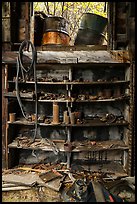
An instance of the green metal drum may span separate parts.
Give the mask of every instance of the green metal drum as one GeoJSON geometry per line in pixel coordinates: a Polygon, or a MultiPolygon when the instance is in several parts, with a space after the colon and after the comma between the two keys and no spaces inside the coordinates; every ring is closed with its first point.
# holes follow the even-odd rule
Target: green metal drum
{"type": "Polygon", "coordinates": [[[90,13],[84,13],[82,17],[82,19],[80,25],[80,29],[91,29],[95,31],[100,34],[102,34],[104,32],[107,25],[107,21],[108,22],[107,18],[104,17],[96,14],[90,13]]]}

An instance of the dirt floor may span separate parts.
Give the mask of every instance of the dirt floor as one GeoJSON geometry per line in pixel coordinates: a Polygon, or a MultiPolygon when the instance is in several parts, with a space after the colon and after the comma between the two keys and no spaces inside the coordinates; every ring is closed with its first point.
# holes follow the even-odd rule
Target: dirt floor
{"type": "Polygon", "coordinates": [[[53,190],[49,188],[43,187],[38,188],[34,187],[28,190],[22,190],[14,191],[2,192],[2,202],[63,202],[63,200],[61,198],[60,193],[53,190]]]}

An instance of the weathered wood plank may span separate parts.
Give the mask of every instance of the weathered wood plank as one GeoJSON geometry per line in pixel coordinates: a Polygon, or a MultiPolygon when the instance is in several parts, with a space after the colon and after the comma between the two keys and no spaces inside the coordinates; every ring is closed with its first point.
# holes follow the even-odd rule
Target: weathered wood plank
{"type": "Polygon", "coordinates": [[[36,184],[36,182],[39,184],[44,184],[44,182],[39,177],[37,174],[28,173],[28,174],[15,175],[13,174],[7,174],[2,176],[2,181],[9,183],[19,184],[17,185],[21,186],[19,185],[28,186],[32,186],[36,184]]]}
{"type": "MultiPolygon", "coordinates": [[[[118,150],[127,150],[129,149],[127,145],[122,141],[116,140],[112,140],[108,141],[104,141],[96,142],[95,146],[89,143],[75,142],[71,143],[73,144],[73,148],[72,152],[81,152],[81,151],[85,152],[90,151],[94,151],[111,150],[109,151],[118,150]]],[[[18,146],[18,145],[17,141],[13,141],[12,143],[7,146],[10,148],[33,149],[40,149],[44,151],[53,151],[53,150],[49,144],[47,143],[44,144],[44,147],[43,144],[40,144],[40,146],[35,146],[35,143],[34,146],[30,146],[30,147],[23,145],[18,146]]],[[[64,143],[58,142],[57,143],[54,139],[54,142],[59,150],[62,152],[62,151],[66,151],[64,149],[64,143]]]]}
{"type": "Polygon", "coordinates": [[[77,51],[80,50],[78,51],[86,50],[84,51],[99,50],[107,50],[107,46],[105,45],[76,45],[68,46],[62,45],[64,46],[60,45],[62,46],[58,45],[44,45],[46,46],[41,46],[36,48],[38,52],[39,51],[47,51],[45,50],[52,51],[77,51]]]}
{"type": "MultiPolygon", "coordinates": [[[[94,50],[90,51],[37,51],[37,63],[43,64],[44,63],[55,63],[66,64],[89,63],[111,63],[109,64],[116,63],[123,63],[123,61],[120,61],[116,59],[113,57],[111,52],[103,50],[94,50]]],[[[11,51],[13,52],[3,52],[2,57],[2,63],[16,63],[18,52],[11,51]]],[[[32,57],[32,53],[30,52],[25,51],[24,53],[24,57],[23,61],[26,63],[29,63],[32,57]]]]}
{"type": "Polygon", "coordinates": [[[16,186],[14,187],[7,187],[3,188],[2,186],[2,191],[12,191],[23,190],[27,190],[31,189],[31,187],[23,186],[16,186]]]}

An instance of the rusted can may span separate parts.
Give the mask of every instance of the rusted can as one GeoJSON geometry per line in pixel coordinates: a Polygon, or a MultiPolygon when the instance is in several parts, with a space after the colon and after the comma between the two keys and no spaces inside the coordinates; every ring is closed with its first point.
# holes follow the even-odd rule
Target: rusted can
{"type": "Polygon", "coordinates": [[[59,107],[58,103],[54,102],[53,105],[53,124],[58,124],[59,122],[59,107]]]}
{"type": "Polygon", "coordinates": [[[36,120],[36,114],[32,114],[31,116],[31,120],[34,121],[36,120]]]}
{"type": "Polygon", "coordinates": [[[15,120],[16,113],[9,113],[9,120],[10,122],[14,122],[15,120]]]}
{"type": "Polygon", "coordinates": [[[70,118],[67,114],[65,120],[65,124],[69,124],[70,122],[70,118]]]}
{"type": "Polygon", "coordinates": [[[63,114],[63,123],[66,123],[66,119],[68,115],[68,111],[64,111],[63,114]]]}
{"type": "Polygon", "coordinates": [[[75,112],[72,112],[70,115],[70,121],[72,125],[76,123],[75,112]]]}

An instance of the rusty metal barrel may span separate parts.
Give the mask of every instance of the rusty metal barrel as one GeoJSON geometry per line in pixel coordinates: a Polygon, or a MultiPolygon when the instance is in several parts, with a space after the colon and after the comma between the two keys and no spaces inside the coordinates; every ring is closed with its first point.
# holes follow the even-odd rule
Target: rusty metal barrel
{"type": "Polygon", "coordinates": [[[104,17],[96,14],[90,13],[84,13],[82,17],[79,29],[77,35],[75,39],[75,45],[81,44],[88,45],[102,45],[104,41],[105,37],[107,22],[108,22],[107,18],[104,17]]]}
{"type": "Polygon", "coordinates": [[[42,45],[69,45],[70,39],[68,32],[68,25],[69,25],[67,20],[65,18],[56,16],[47,16],[49,17],[45,18],[44,23],[43,34],[42,45]]]}

